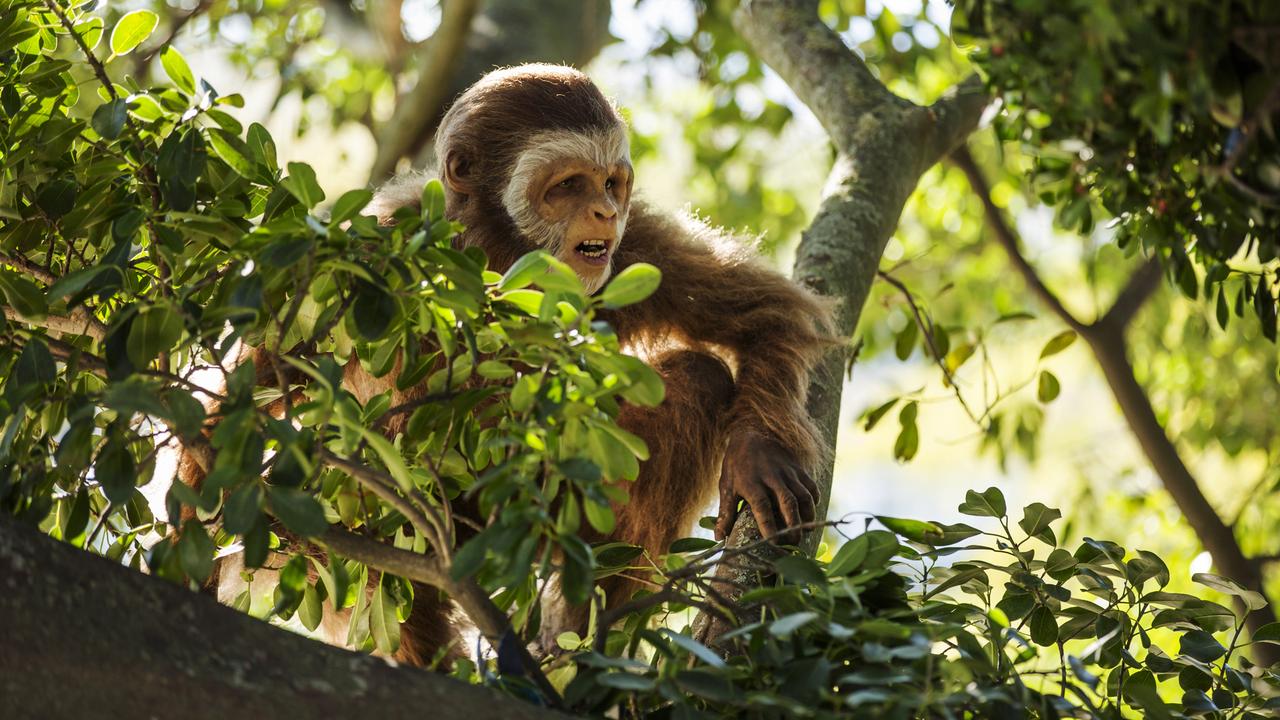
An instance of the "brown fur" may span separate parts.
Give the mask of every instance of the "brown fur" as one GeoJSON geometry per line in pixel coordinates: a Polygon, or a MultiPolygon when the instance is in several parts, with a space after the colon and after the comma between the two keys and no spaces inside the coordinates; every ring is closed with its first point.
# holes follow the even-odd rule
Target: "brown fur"
{"type": "MultiPolygon", "coordinates": [[[[756,263],[739,240],[689,218],[666,215],[636,202],[613,260],[615,272],[644,261],[662,269],[663,282],[655,294],[640,304],[604,313],[624,344],[649,358],[666,382],[666,399],[657,409],[626,405],[617,421],[647,442],[651,453],[630,489],[631,503],[617,509],[617,527],[606,539],[638,544],[657,557],[688,528],[715,488],[728,438],[741,433],[757,432],[794,454],[800,465],[812,472],[824,453],[817,431],[804,406],[810,370],[832,343],[831,306],[777,273],[756,263]]],[[[455,243],[485,249],[492,269],[502,272],[537,245],[520,234],[501,200],[513,164],[528,137],[545,130],[606,131],[623,126],[617,110],[584,74],[560,66],[532,65],[493,72],[464,93],[443,118],[436,148],[446,181],[446,215],[467,227],[455,243]]],[[[402,660],[421,663],[455,635],[447,621],[447,602],[431,602],[428,589],[419,587],[415,611],[402,629],[402,660]]],[[[369,209],[386,225],[398,208],[418,205],[425,174],[394,180],[379,191],[369,209]]],[[[352,361],[343,381],[361,399],[391,387],[394,375],[371,379],[352,361]]],[[[626,601],[637,585],[616,576],[601,581],[611,605],[626,601]]],[[[577,608],[553,624],[578,628],[585,619],[585,608],[577,608]]],[[[421,397],[425,388],[410,388],[392,398],[395,405],[421,397]]]]}

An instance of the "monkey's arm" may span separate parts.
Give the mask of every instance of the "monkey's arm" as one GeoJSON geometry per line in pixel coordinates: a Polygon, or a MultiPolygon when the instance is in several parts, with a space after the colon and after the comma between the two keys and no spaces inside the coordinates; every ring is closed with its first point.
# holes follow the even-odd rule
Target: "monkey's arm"
{"type": "Polygon", "coordinates": [[[611,318],[625,337],[633,332],[672,333],[696,347],[709,345],[729,350],[736,364],[735,397],[728,418],[729,445],[721,479],[721,509],[716,532],[721,537],[731,528],[737,496],[748,500],[766,536],[776,534],[773,505],[789,527],[813,519],[818,490],[809,477],[822,455],[820,438],[804,404],[811,369],[833,344],[831,306],[778,273],[757,264],[738,244],[715,229],[684,224],[640,210],[631,222],[617,258],[619,266],[645,261],[663,270],[663,282],[652,298],[611,318]]]}

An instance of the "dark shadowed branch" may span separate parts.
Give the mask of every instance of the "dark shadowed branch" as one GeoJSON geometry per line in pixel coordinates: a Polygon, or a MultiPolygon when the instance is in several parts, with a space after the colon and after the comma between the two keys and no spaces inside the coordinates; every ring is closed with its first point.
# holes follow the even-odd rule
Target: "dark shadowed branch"
{"type": "Polygon", "coordinates": [[[1031,292],[1070,328],[1083,335],[1087,331],[1086,324],[1077,318],[1045,283],[1039,274],[1022,253],[1019,239],[992,199],[990,185],[966,147],[962,145],[954,150],[951,157],[953,162],[966,176],[976,196],[982,204],[989,227],[996,240],[1005,251],[1011,263],[1031,292]]]}
{"type": "Polygon", "coordinates": [[[422,718],[453,720],[499,717],[515,720],[548,720],[567,717],[496,691],[320,643],[273,627],[201,595],[50,538],[6,515],[0,515],[0,575],[8,583],[0,598],[0,695],[5,717],[28,718],[102,717],[108,708],[114,717],[182,717],[188,720],[211,720],[242,716],[319,720],[337,717],[422,718]]]}

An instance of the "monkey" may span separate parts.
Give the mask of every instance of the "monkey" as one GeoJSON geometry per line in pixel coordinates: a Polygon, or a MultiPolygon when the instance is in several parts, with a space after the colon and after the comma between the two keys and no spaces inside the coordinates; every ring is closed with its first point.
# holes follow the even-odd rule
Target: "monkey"
{"type": "MultiPolygon", "coordinates": [[[[630,501],[615,508],[614,532],[585,539],[631,543],[658,557],[689,527],[714,495],[720,500],[714,535],[724,539],[735,520],[739,499],[744,500],[766,538],[815,519],[819,491],[811,476],[824,456],[818,431],[804,407],[809,375],[833,343],[832,304],[758,262],[742,240],[689,216],[664,213],[633,197],[634,176],[626,122],[617,108],[583,72],[563,65],[530,64],[491,71],[459,96],[444,115],[434,141],[439,175],[445,191],[445,216],[464,227],[454,241],[457,248],[478,247],[486,253],[490,269],[503,272],[527,252],[542,249],[571,266],[589,294],[598,292],[614,273],[636,263],[651,263],[662,271],[662,281],[653,295],[637,304],[601,312],[624,348],[648,361],[663,378],[667,395],[657,408],[623,404],[617,423],[646,442],[650,455],[629,487],[630,501]]],[[[402,630],[401,661],[419,664],[430,659],[439,647],[456,639],[444,597],[423,587],[402,630]]],[[[388,181],[363,211],[389,226],[399,208],[419,208],[425,174],[411,174],[388,181]]],[[[423,397],[424,386],[396,390],[394,374],[376,379],[349,361],[343,382],[361,402],[390,388],[393,406],[423,397]]],[[[584,624],[587,608],[561,607],[554,622],[544,621],[543,639],[584,624]]],[[[625,602],[639,585],[616,574],[597,581],[610,606],[625,602]]],[[[403,422],[386,426],[391,435],[404,431],[403,422]]]]}
{"type": "MultiPolygon", "coordinates": [[[[745,500],[766,537],[776,537],[782,529],[815,520],[818,489],[811,477],[823,455],[818,433],[804,405],[810,372],[834,342],[831,305],[787,278],[758,264],[737,238],[690,217],[664,214],[633,198],[634,179],[626,123],[615,106],[583,72],[565,66],[532,64],[492,71],[459,96],[440,122],[435,149],[445,193],[445,216],[464,226],[456,244],[484,249],[492,269],[503,271],[528,251],[544,249],[573,268],[590,294],[601,289],[613,273],[643,261],[658,266],[664,277],[655,294],[636,305],[602,312],[624,346],[649,361],[666,382],[666,399],[657,409],[624,405],[617,422],[646,442],[651,452],[630,488],[631,502],[616,508],[615,532],[592,540],[620,540],[659,556],[689,527],[718,485],[717,539],[725,537],[734,522],[739,498],[745,500]]],[[[408,176],[384,185],[366,210],[386,225],[399,208],[420,203],[423,176],[408,176]]],[[[624,577],[611,576],[598,581],[611,604],[625,600],[636,587],[624,577]]]]}

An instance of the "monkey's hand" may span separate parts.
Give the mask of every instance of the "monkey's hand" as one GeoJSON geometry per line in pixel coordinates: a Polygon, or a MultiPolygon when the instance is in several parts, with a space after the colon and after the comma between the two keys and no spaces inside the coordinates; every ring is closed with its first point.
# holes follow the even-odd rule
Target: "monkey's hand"
{"type": "Polygon", "coordinates": [[[812,522],[816,516],[817,486],[795,459],[792,454],[773,440],[756,432],[749,431],[735,434],[730,440],[723,465],[719,484],[720,504],[715,533],[717,539],[724,539],[731,530],[737,513],[738,498],[746,500],[764,536],[770,539],[778,534],[780,519],[783,529],[794,527],[804,522],[812,522]]]}

